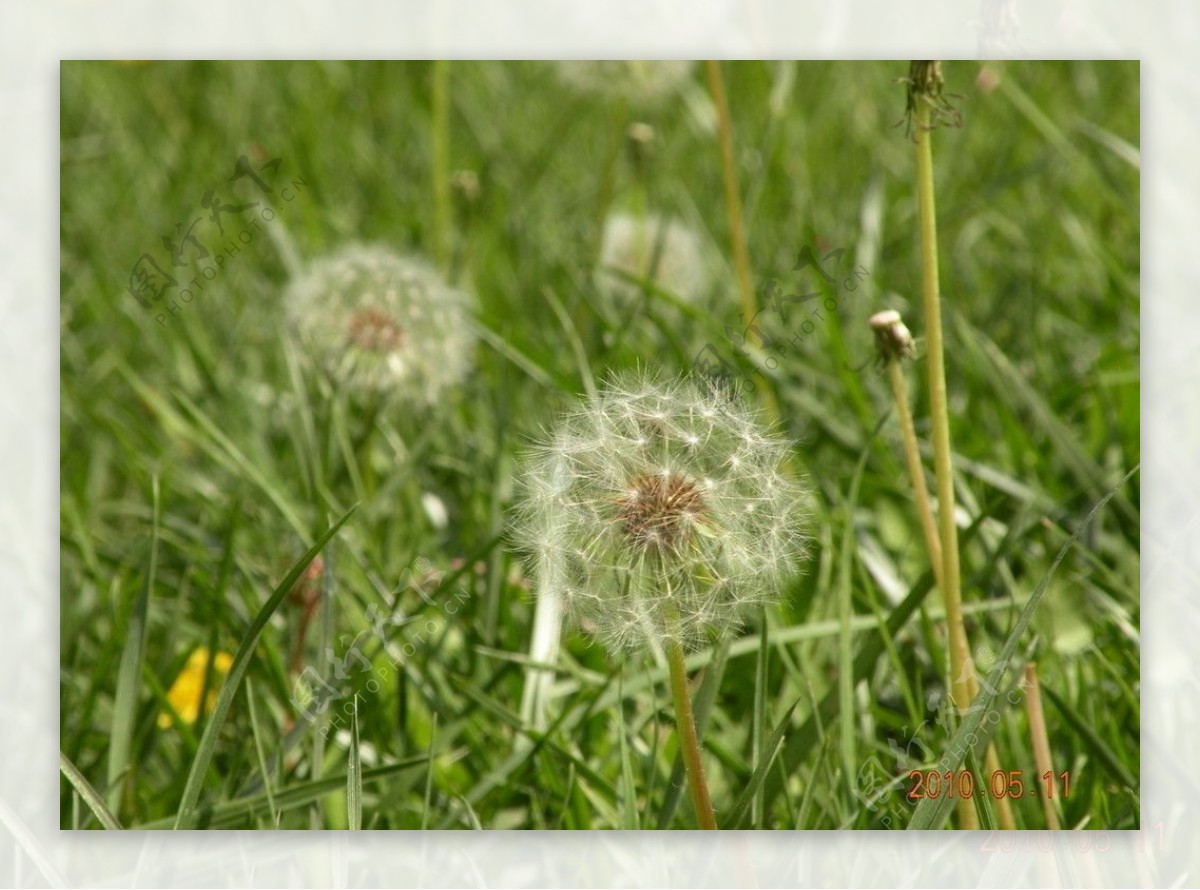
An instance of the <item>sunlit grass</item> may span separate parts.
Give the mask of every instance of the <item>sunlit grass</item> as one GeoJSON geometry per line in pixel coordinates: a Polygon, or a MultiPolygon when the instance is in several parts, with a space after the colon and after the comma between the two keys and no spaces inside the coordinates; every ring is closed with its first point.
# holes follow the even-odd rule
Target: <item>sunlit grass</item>
{"type": "MultiPolygon", "coordinates": [[[[534,435],[608,370],[688,371],[701,348],[771,391],[815,501],[813,556],[766,625],[689,657],[688,670],[707,668],[694,697],[717,824],[775,828],[902,828],[913,818],[908,770],[933,765],[946,746],[944,617],[934,596],[887,380],[874,373],[870,315],[898,308],[922,345],[911,145],[903,129],[905,63],[723,63],[751,265],[761,309],[773,278],[781,295],[820,296],[764,310],[755,323],[776,346],[764,349],[740,321],[721,166],[702,66],[675,98],[644,108],[578,94],[541,64],[454,63],[447,73],[448,157],[433,158],[434,68],[428,63],[63,63],[61,129],[61,725],[63,826],[172,827],[186,798],[199,826],[255,828],[390,828],[692,826],[682,804],[666,664],[614,656],[577,628],[565,635],[544,735],[522,724],[520,705],[533,615],[531,584],[505,539],[517,457],[534,435]],[[461,391],[424,411],[373,403],[338,385],[288,334],[289,247],[307,261],[352,241],[445,260],[447,278],[478,295],[476,370],[461,391]],[[613,207],[633,189],[651,212],[686,221],[720,273],[715,310],[646,284],[618,315],[594,293],[595,249],[615,125],[621,114],[654,127],[653,176],[641,178],[622,154],[612,173],[613,207]],[[226,709],[160,729],[172,683],[197,647],[239,654],[269,598],[317,538],[357,504],[326,550],[301,664],[341,690],[313,726],[304,722],[290,663],[303,606],[285,598],[265,624],[226,709]],[[186,268],[165,268],[193,290],[191,302],[146,310],[126,290],[134,263],[195,218],[210,254],[236,247],[211,280],[185,251],[186,268]],[[200,202],[209,189],[226,205],[268,201],[275,219],[226,212],[221,237],[200,202]],[[244,154],[256,170],[277,157],[270,196],[232,174],[244,154]],[[444,167],[477,176],[477,196],[430,181],[444,167]],[[793,268],[806,245],[816,251],[832,281],[793,268]]],[[[950,413],[967,625],[982,679],[1054,558],[1093,507],[1139,462],[1139,275],[1138,64],[1009,62],[977,88],[978,63],[949,63],[946,89],[962,94],[963,128],[938,131],[936,179],[950,413]]],[[[1139,476],[1132,476],[1065,557],[1016,652],[1036,660],[1052,763],[1072,776],[1062,827],[1137,828],[1139,817],[1139,476]]],[[[1024,706],[1008,705],[994,737],[1005,769],[1036,770],[1024,706]]],[[[914,386],[912,408],[925,467],[932,468],[926,394],[914,386]]],[[[1045,828],[1041,800],[1031,793],[1012,802],[1018,827],[1045,828]]]]}

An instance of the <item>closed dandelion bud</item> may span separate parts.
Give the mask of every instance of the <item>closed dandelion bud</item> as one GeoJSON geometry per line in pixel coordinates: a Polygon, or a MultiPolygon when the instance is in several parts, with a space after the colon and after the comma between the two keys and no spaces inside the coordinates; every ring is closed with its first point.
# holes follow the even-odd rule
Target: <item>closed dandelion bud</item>
{"type": "Polygon", "coordinates": [[[415,404],[431,404],[466,376],[471,366],[475,337],[470,320],[471,297],[447,284],[433,268],[421,260],[397,254],[382,246],[351,245],[316,261],[290,285],[287,300],[293,325],[303,345],[334,379],[349,389],[375,392],[415,404]]]}
{"type": "Polygon", "coordinates": [[[890,361],[914,357],[916,350],[915,342],[911,333],[896,310],[883,310],[870,317],[869,324],[875,334],[876,344],[879,360],[884,365],[890,361]]]}
{"type": "Polygon", "coordinates": [[[606,294],[622,302],[628,302],[643,293],[638,281],[648,280],[652,285],[684,300],[699,301],[711,284],[711,267],[705,256],[700,236],[681,222],[651,214],[641,216],[616,212],[605,221],[597,276],[599,288],[606,294]]]}
{"type": "Polygon", "coordinates": [[[627,134],[627,147],[629,159],[639,179],[645,180],[649,175],[650,164],[655,151],[656,134],[652,126],[643,122],[636,122],[629,127],[627,134]]]}
{"type": "Polygon", "coordinates": [[[564,417],[528,460],[514,535],[530,556],[540,595],[561,596],[569,616],[590,626],[608,645],[629,650],[674,639],[691,648],[718,632],[738,626],[747,609],[776,600],[804,552],[805,490],[783,470],[788,444],[759,425],[755,416],[740,403],[718,400],[711,391],[689,380],[662,381],[629,375],[615,378],[577,411],[564,417]]]}

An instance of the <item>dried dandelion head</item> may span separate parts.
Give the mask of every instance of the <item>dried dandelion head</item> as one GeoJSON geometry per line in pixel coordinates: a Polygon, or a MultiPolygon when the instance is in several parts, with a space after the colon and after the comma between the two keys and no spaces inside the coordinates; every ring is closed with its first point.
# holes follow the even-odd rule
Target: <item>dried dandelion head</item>
{"type": "Polygon", "coordinates": [[[688,648],[705,641],[709,633],[737,626],[748,608],[774,600],[804,552],[805,490],[783,467],[788,443],[765,430],[750,410],[690,380],[661,381],[632,375],[613,378],[597,395],[558,423],[530,458],[522,480],[521,499],[514,530],[518,543],[529,553],[540,593],[561,595],[568,613],[616,648],[631,649],[673,638],[688,648]]]}
{"type": "Polygon", "coordinates": [[[382,246],[351,245],[312,263],[289,287],[287,302],[293,324],[305,348],[339,381],[349,388],[389,394],[409,403],[433,404],[447,388],[461,381],[470,370],[475,337],[470,322],[471,297],[447,284],[432,267],[415,258],[401,256],[382,246]]]}

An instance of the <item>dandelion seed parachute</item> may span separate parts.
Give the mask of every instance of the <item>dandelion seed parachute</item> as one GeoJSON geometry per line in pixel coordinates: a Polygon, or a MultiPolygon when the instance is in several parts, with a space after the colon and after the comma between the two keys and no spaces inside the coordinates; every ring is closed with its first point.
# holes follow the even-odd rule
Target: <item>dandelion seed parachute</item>
{"type": "Polygon", "coordinates": [[[471,368],[475,337],[471,324],[472,297],[448,285],[432,267],[418,259],[399,255],[383,246],[355,244],[315,261],[288,287],[287,302],[292,324],[303,344],[331,375],[349,389],[390,394],[411,404],[434,404],[448,388],[462,381],[471,368]]]}
{"type": "Polygon", "coordinates": [[[514,537],[529,555],[541,596],[561,597],[568,615],[593,627],[601,640],[617,649],[633,650],[673,638],[693,648],[715,632],[737,626],[749,608],[775,600],[805,551],[806,492],[783,468],[788,443],[762,428],[749,408],[689,379],[663,381],[631,375],[613,378],[598,395],[561,421],[531,456],[523,476],[514,537]]]}

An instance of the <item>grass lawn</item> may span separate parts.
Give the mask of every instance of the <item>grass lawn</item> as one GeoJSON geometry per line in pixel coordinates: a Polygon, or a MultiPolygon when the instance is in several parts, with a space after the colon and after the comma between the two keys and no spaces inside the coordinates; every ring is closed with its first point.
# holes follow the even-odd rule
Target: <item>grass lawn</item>
{"type": "MultiPolygon", "coordinates": [[[[63,63],[61,69],[61,827],[393,828],[694,828],[663,651],[607,646],[591,620],[567,621],[552,675],[530,660],[537,580],[510,533],[531,444],[616,372],[680,375],[719,365],[741,384],[742,398],[788,442],[786,470],[806,486],[808,551],[769,605],[687,653],[708,785],[721,828],[908,828],[944,753],[977,772],[973,798],[981,826],[1001,819],[994,779],[1019,828],[1048,827],[1023,667],[1035,662],[1062,827],[1128,830],[1139,826],[1139,67],[1137,62],[946,62],[946,90],[963,121],[932,132],[947,386],[967,636],[980,676],[1000,679],[978,728],[991,734],[1002,776],[964,752],[948,694],[947,627],[914,503],[892,391],[876,362],[871,315],[897,308],[916,338],[916,358],[903,366],[929,492],[935,492],[913,141],[904,124],[907,62],[723,63],[737,185],[757,318],[746,318],[719,141],[720,123],[705,65],[566,72],[553,63],[63,63]],[[299,284],[316,262],[356,244],[378,245],[425,270],[444,317],[412,349],[449,337],[400,387],[397,366],[334,367],[297,327],[299,284]],[[642,264],[660,263],[658,278],[617,270],[629,231],[654,232],[642,264]],[[547,677],[545,712],[531,717],[525,686],[547,677]]],[[[957,805],[923,809],[933,828],[962,825],[957,805]]],[[[385,334],[407,349],[413,330],[371,328],[371,350],[385,334]]],[[[327,328],[345,344],[332,307],[327,328]]]]}

